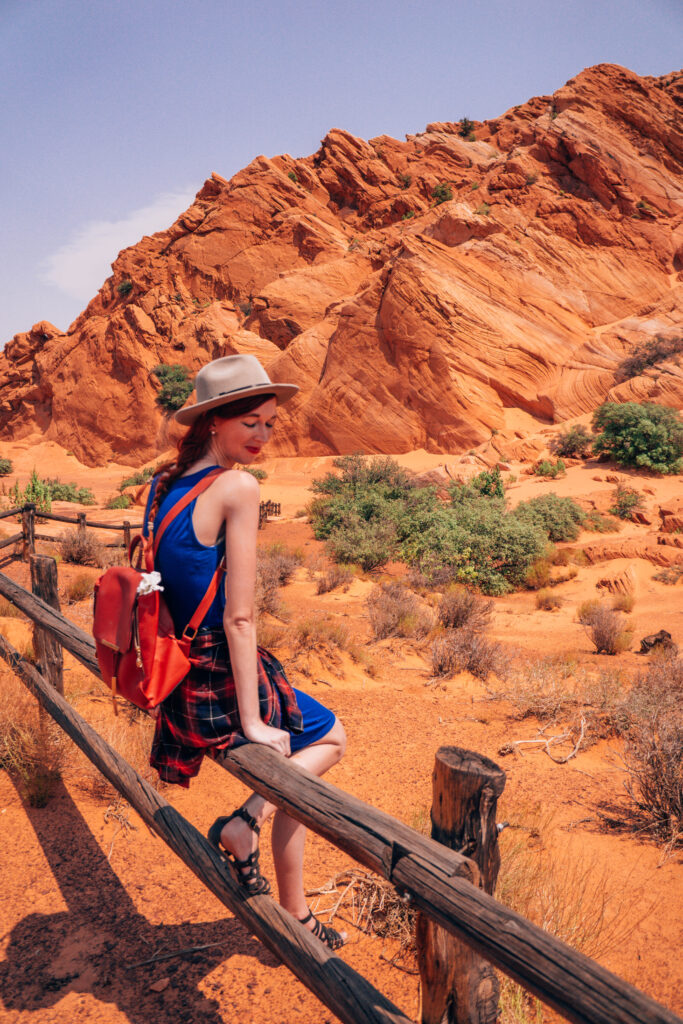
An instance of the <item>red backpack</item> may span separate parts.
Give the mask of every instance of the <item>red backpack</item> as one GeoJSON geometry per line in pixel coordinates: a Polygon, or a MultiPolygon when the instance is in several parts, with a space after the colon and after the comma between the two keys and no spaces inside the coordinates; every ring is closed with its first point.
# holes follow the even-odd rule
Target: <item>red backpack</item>
{"type": "Polygon", "coordinates": [[[116,695],[120,695],[144,711],[154,708],[168,696],[188,673],[190,645],[218,591],[225,568],[223,560],[216,570],[205,594],[180,638],[176,637],[171,616],[161,593],[159,574],[154,572],[154,560],[163,534],[173,520],[225,470],[217,469],[206,475],[168,511],[153,537],[138,535],[132,540],[129,553],[130,567],[110,567],[95,583],[93,631],[98,662],[104,681],[111,687],[114,709],[117,714],[116,695]],[[146,571],[142,571],[143,557],[146,571]]]}

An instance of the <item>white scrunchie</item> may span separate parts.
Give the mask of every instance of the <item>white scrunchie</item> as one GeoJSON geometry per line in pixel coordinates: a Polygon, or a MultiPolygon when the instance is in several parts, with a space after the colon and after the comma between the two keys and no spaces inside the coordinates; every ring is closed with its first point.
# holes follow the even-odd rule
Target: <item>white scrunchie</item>
{"type": "Polygon", "coordinates": [[[157,591],[164,591],[164,588],[161,584],[161,574],[155,570],[149,573],[142,573],[142,577],[137,589],[137,594],[142,596],[157,591]]]}

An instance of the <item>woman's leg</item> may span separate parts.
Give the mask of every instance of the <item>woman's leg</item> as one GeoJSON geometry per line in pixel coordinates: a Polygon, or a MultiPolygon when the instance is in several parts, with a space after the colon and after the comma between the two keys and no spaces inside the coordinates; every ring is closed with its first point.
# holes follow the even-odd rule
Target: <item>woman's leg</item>
{"type": "MultiPolygon", "coordinates": [[[[258,794],[252,793],[244,805],[260,826],[273,814],[272,847],[280,901],[283,907],[298,918],[304,918],[308,912],[303,886],[303,856],[306,830],[304,826],[288,816],[258,794]]],[[[342,758],[345,750],[346,736],[342,725],[336,718],[331,730],[319,740],[293,754],[290,759],[320,777],[342,758]]],[[[221,844],[239,859],[245,859],[257,846],[257,836],[241,818],[231,819],[221,832],[221,844]]]]}

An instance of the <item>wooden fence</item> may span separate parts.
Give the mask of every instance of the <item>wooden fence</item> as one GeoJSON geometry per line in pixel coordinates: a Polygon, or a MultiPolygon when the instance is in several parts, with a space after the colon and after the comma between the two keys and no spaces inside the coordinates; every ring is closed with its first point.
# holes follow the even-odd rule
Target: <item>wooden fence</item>
{"type": "MultiPolygon", "coordinates": [[[[26,504],[0,512],[0,520],[21,516],[21,530],[7,538],[0,540],[0,550],[21,543],[22,547],[21,557],[26,558],[35,552],[35,540],[55,542],[58,538],[50,535],[36,532],[36,520],[47,520],[76,526],[81,537],[85,540],[87,528],[122,532],[123,536],[121,540],[104,546],[114,548],[122,547],[128,551],[133,533],[142,529],[142,523],[132,524],[128,519],[119,524],[108,523],[88,519],[86,512],[79,512],[74,517],[37,510],[35,503],[26,504]]],[[[281,516],[281,503],[266,501],[259,504],[259,529],[263,528],[270,516],[281,516]]]]}
{"type": "MultiPolygon", "coordinates": [[[[394,884],[419,911],[418,947],[423,988],[422,1024],[493,1024],[496,1018],[496,979],[481,958],[496,966],[570,1020],[583,1024],[683,1024],[680,1018],[604,968],[499,903],[488,891],[497,871],[496,801],[504,783],[504,773],[485,758],[449,747],[438,751],[434,776],[433,835],[465,849],[470,856],[425,837],[386,814],[318,778],[268,748],[251,743],[231,751],[220,765],[292,816],[394,884]]],[[[198,876],[343,1022],[380,1021],[407,1024],[406,1016],[267,897],[246,898],[211,845],[86,724],[48,681],[0,635],[0,653],[53,717],[136,810],[198,876]]],[[[99,678],[93,639],[47,602],[0,573],[0,592],[32,620],[37,633],[47,633],[99,678]]]]}

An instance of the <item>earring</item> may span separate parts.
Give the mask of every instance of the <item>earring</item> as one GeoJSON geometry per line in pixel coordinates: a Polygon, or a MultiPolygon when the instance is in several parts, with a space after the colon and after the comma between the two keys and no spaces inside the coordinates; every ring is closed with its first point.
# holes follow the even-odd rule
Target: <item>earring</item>
{"type": "Polygon", "coordinates": [[[210,432],[212,436],[215,436],[216,432],[215,428],[214,430],[213,428],[210,432]]]}

